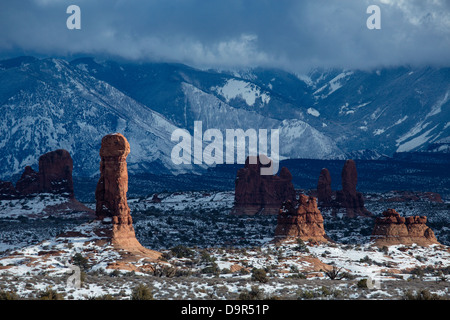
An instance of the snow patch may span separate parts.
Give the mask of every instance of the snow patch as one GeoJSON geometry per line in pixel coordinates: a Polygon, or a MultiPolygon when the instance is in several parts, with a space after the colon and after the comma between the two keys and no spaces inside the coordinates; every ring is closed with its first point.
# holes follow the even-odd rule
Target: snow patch
{"type": "Polygon", "coordinates": [[[226,102],[229,103],[233,99],[240,98],[244,100],[248,106],[254,106],[257,99],[261,99],[263,104],[268,104],[270,101],[270,96],[266,93],[261,91],[261,89],[257,86],[255,84],[244,81],[233,79],[228,79],[223,87],[212,87],[211,90],[215,91],[225,98],[226,102]]]}
{"type": "Polygon", "coordinates": [[[315,117],[319,117],[320,116],[320,112],[317,110],[313,108],[308,108],[307,111],[307,113],[315,117]]]}
{"type": "Polygon", "coordinates": [[[397,150],[396,152],[405,152],[413,150],[429,141],[430,137],[430,133],[438,126],[436,126],[417,137],[412,139],[409,141],[400,145],[397,150]]]}

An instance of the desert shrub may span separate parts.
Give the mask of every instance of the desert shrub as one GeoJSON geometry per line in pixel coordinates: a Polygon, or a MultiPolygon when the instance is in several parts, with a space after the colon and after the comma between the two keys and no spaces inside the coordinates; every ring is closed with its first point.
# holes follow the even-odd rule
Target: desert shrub
{"type": "Polygon", "coordinates": [[[299,238],[298,240],[297,238],[297,245],[295,249],[300,252],[305,253],[309,253],[309,250],[303,240],[299,238]]]}
{"type": "Polygon", "coordinates": [[[132,291],[132,293],[130,299],[133,300],[153,300],[153,294],[151,290],[148,286],[141,284],[137,285],[132,291]]]}
{"type": "Polygon", "coordinates": [[[425,275],[425,270],[423,268],[417,267],[415,268],[411,271],[411,273],[412,275],[419,278],[420,279],[422,279],[425,275]]]}
{"type": "Polygon", "coordinates": [[[88,269],[89,265],[88,264],[88,259],[82,256],[81,253],[76,253],[72,258],[72,263],[76,266],[78,266],[81,270],[85,270],[88,269]]]}
{"type": "Polygon", "coordinates": [[[368,288],[367,283],[367,279],[362,279],[357,282],[357,287],[360,288],[364,288],[362,289],[368,288]]]}
{"type": "Polygon", "coordinates": [[[441,300],[444,298],[436,294],[431,293],[429,290],[425,289],[419,291],[413,292],[409,290],[405,292],[404,296],[404,300],[441,300]]]}
{"type": "Polygon", "coordinates": [[[242,300],[262,300],[264,297],[264,292],[257,286],[252,286],[250,291],[246,290],[242,291],[239,295],[239,299],[242,300]]]}
{"type": "Polygon", "coordinates": [[[202,269],[202,273],[206,274],[210,274],[219,275],[220,273],[220,269],[216,263],[214,262],[208,266],[202,269]]]}
{"type": "Polygon", "coordinates": [[[205,250],[204,249],[201,253],[201,261],[204,262],[209,263],[217,261],[215,257],[211,257],[211,255],[205,250]]]}
{"type": "Polygon", "coordinates": [[[299,300],[308,299],[312,299],[316,297],[315,293],[309,290],[298,290],[297,293],[297,299],[299,300]]]}
{"type": "Polygon", "coordinates": [[[118,269],[114,269],[109,275],[112,277],[118,277],[122,274],[121,273],[118,269]]]}
{"type": "Polygon", "coordinates": [[[117,300],[110,294],[105,294],[103,295],[95,296],[91,297],[87,297],[87,300],[117,300]]]}
{"type": "Polygon", "coordinates": [[[239,271],[239,274],[242,275],[246,275],[250,273],[250,271],[245,268],[241,268],[239,271]]]}
{"type": "Polygon", "coordinates": [[[194,255],[194,251],[183,245],[178,245],[172,248],[171,249],[171,253],[177,257],[178,258],[183,258],[187,257],[188,258],[193,256],[194,255]]]}
{"type": "Polygon", "coordinates": [[[19,298],[19,296],[15,293],[14,292],[0,291],[0,300],[18,300],[19,298]]]}
{"type": "Polygon", "coordinates": [[[332,266],[334,267],[330,270],[325,271],[325,274],[329,279],[334,280],[339,280],[343,278],[340,276],[342,267],[341,269],[335,266],[332,266]]]}
{"type": "Polygon", "coordinates": [[[252,271],[251,279],[254,281],[257,281],[262,283],[266,283],[268,282],[268,278],[265,270],[263,269],[253,268],[252,271]]]}
{"type": "Polygon", "coordinates": [[[41,300],[64,300],[64,298],[63,294],[59,293],[55,290],[52,289],[52,287],[47,287],[45,291],[41,292],[38,294],[38,298],[41,300]]]}

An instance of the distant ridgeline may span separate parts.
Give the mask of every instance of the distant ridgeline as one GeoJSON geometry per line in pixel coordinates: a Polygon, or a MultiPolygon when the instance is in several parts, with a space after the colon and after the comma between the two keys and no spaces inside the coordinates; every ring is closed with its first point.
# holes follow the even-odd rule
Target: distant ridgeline
{"type": "MultiPolygon", "coordinates": [[[[450,171],[448,167],[450,163],[450,154],[440,154],[419,152],[417,153],[397,153],[394,157],[381,160],[355,160],[358,168],[358,191],[363,192],[385,192],[396,190],[431,192],[436,192],[446,199],[450,199],[450,171]]],[[[206,170],[198,180],[198,174],[182,174],[177,176],[170,174],[142,174],[136,175],[130,174],[129,187],[129,197],[140,197],[159,192],[218,190],[234,190],[236,173],[243,166],[238,164],[230,165],[223,164],[206,170]]],[[[323,168],[328,168],[331,176],[333,190],[341,190],[341,172],[346,160],[323,160],[301,159],[280,160],[280,168],[287,167],[292,175],[292,182],[295,188],[308,190],[316,188],[318,176],[323,168]]],[[[74,176],[75,193],[78,199],[93,201],[91,193],[95,188],[98,178],[81,178],[74,176]]]]}

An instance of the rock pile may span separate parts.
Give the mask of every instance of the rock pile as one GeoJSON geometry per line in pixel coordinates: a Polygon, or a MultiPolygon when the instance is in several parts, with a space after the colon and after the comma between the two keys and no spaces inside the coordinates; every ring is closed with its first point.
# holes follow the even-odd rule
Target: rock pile
{"type": "Polygon", "coordinates": [[[284,202],[279,211],[277,219],[277,226],[275,232],[275,238],[299,238],[305,241],[327,242],[329,240],[325,232],[323,224],[324,220],[317,206],[316,198],[301,194],[298,201],[293,202],[289,201],[284,202]]]}
{"type": "Polygon", "coordinates": [[[431,228],[426,225],[427,220],[427,216],[417,216],[401,217],[400,214],[393,209],[388,209],[382,213],[383,217],[377,217],[375,223],[374,229],[372,233],[372,238],[377,246],[385,246],[401,244],[410,245],[415,243],[421,246],[427,246],[433,244],[439,244],[431,228]]]}
{"type": "Polygon", "coordinates": [[[281,205],[285,201],[295,201],[296,195],[294,187],[292,183],[292,176],[288,169],[284,167],[280,170],[279,176],[275,175],[261,175],[261,168],[271,167],[268,157],[263,156],[257,157],[247,157],[244,168],[238,170],[235,182],[235,203],[232,214],[245,214],[249,215],[262,214],[277,214],[281,205]],[[266,158],[261,162],[259,158],[266,158]],[[252,160],[256,164],[251,164],[252,160]]]}

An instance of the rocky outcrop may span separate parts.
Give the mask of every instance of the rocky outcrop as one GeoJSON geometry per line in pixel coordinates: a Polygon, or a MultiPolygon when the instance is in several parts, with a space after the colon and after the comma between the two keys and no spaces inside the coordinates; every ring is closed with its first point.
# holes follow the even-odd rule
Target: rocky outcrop
{"type": "Polygon", "coordinates": [[[296,197],[295,189],[292,183],[292,176],[288,169],[284,167],[280,170],[279,176],[275,175],[261,175],[261,168],[270,167],[270,163],[266,165],[262,163],[268,163],[270,159],[264,159],[261,164],[260,158],[265,156],[258,157],[247,157],[244,168],[238,170],[235,182],[235,202],[232,214],[246,214],[250,215],[261,214],[277,214],[282,203],[287,200],[294,201],[296,197]],[[256,164],[251,164],[251,158],[256,164]]]}
{"type": "Polygon", "coordinates": [[[334,191],[331,188],[331,178],[329,170],[325,168],[321,170],[315,194],[318,198],[318,205],[322,208],[332,208],[334,214],[338,212],[344,209],[347,217],[366,216],[364,217],[372,216],[372,213],[367,210],[364,205],[364,196],[356,190],[357,182],[357,174],[356,165],[353,160],[347,160],[344,165],[341,175],[342,190],[334,191]]]}
{"type": "Polygon", "coordinates": [[[0,200],[7,200],[16,199],[19,195],[12,182],[6,181],[1,181],[0,179],[0,200]]]}
{"type": "Polygon", "coordinates": [[[442,197],[439,193],[431,192],[406,191],[399,191],[395,190],[388,193],[388,197],[386,199],[382,199],[381,201],[392,202],[404,202],[419,201],[428,202],[443,203],[442,197]]]}
{"type": "Polygon", "coordinates": [[[324,220],[317,206],[316,198],[301,194],[298,201],[285,201],[279,210],[279,213],[277,219],[277,226],[275,232],[275,238],[281,239],[284,238],[299,238],[305,241],[327,242],[329,239],[326,235],[323,224],[324,220]]]}
{"type": "Polygon", "coordinates": [[[362,194],[356,190],[357,182],[357,171],[355,162],[352,160],[347,160],[344,165],[341,175],[342,190],[337,191],[336,196],[336,200],[338,204],[341,208],[345,208],[347,217],[365,216],[369,216],[373,215],[364,207],[364,199],[362,194]]]}
{"type": "Polygon", "coordinates": [[[331,177],[328,169],[327,168],[323,168],[320,173],[320,175],[318,181],[317,190],[317,194],[318,204],[321,205],[326,206],[330,206],[332,202],[332,196],[333,194],[331,186],[331,177]]]}
{"type": "Polygon", "coordinates": [[[34,170],[33,170],[31,166],[26,166],[20,178],[17,182],[16,185],[16,189],[20,196],[27,196],[32,194],[36,194],[40,193],[41,190],[39,180],[39,173],[34,170]]]}
{"type": "Polygon", "coordinates": [[[70,197],[74,196],[73,180],[72,179],[73,161],[68,151],[62,149],[43,154],[39,159],[39,186],[40,192],[44,192],[60,194],[66,194],[70,197]]]}
{"type": "Polygon", "coordinates": [[[388,209],[382,213],[383,217],[377,217],[375,223],[374,229],[372,233],[372,238],[377,246],[385,246],[401,244],[410,245],[414,243],[423,246],[427,246],[433,244],[439,244],[431,228],[426,225],[427,220],[427,216],[419,216],[401,217],[400,214],[393,209],[388,209]]]}
{"type": "Polygon", "coordinates": [[[100,153],[100,176],[95,193],[96,201],[96,219],[103,223],[102,227],[97,230],[99,235],[106,236],[110,238],[113,245],[118,249],[123,249],[128,252],[144,254],[153,258],[159,257],[160,253],[145,248],[140,244],[136,238],[129,207],[127,203],[128,179],[127,164],[126,159],[130,151],[130,146],[126,138],[122,134],[116,133],[107,135],[102,139],[100,153]]]}
{"type": "Polygon", "coordinates": [[[340,190],[333,192],[331,188],[331,176],[327,168],[322,169],[319,177],[316,194],[317,194],[319,206],[322,208],[332,208],[334,214],[343,209],[344,209],[347,217],[365,216],[365,217],[373,215],[364,207],[364,198],[362,194],[357,191],[357,174],[356,165],[353,160],[347,160],[344,165],[341,175],[342,190],[340,190]]]}
{"type": "Polygon", "coordinates": [[[17,182],[15,188],[10,181],[7,186],[3,182],[3,192],[0,192],[0,199],[9,199],[25,197],[41,193],[51,193],[66,196],[69,198],[74,198],[74,192],[72,175],[73,165],[72,159],[68,151],[61,149],[49,152],[43,155],[39,159],[39,171],[37,172],[30,166],[26,166],[20,178],[17,182]]]}

